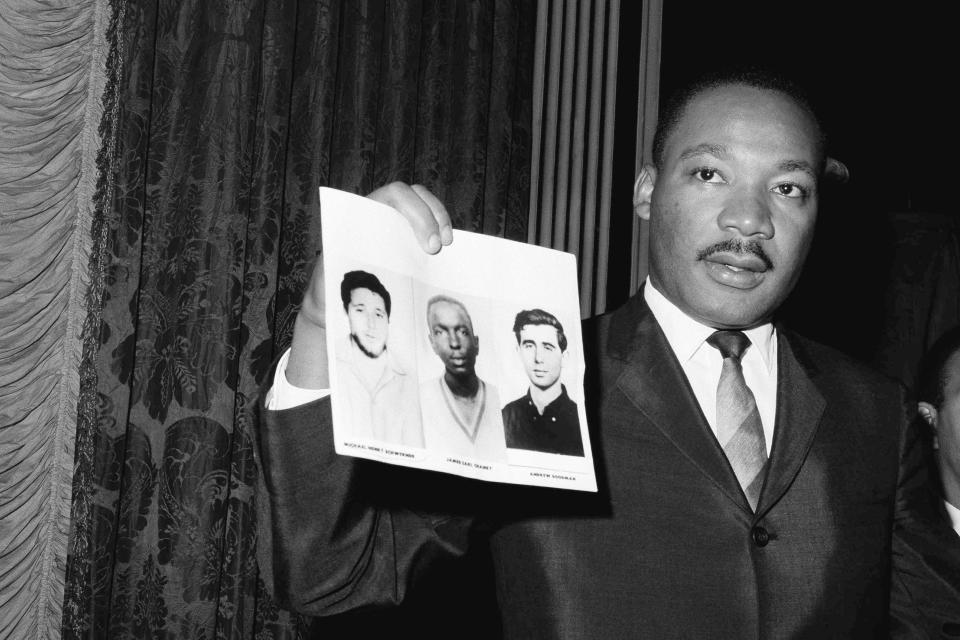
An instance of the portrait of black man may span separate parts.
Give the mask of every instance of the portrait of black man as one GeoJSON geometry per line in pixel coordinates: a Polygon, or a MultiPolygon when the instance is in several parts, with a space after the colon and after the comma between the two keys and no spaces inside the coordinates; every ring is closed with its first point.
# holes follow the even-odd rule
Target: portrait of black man
{"type": "Polygon", "coordinates": [[[477,357],[480,351],[480,337],[476,334],[470,313],[461,301],[445,295],[436,295],[427,302],[426,313],[429,343],[433,352],[442,362],[444,369],[439,377],[426,380],[420,386],[425,446],[430,450],[454,456],[500,461],[505,460],[506,450],[497,388],[477,375],[476,370],[477,357]]]}
{"type": "Polygon", "coordinates": [[[560,379],[567,353],[567,338],[559,321],[554,315],[543,309],[521,310],[516,316],[513,328],[517,343],[517,353],[530,383],[526,394],[506,404],[502,411],[507,448],[577,456],[584,455],[577,404],[569,396],[560,379]]]}
{"type": "Polygon", "coordinates": [[[392,303],[390,294],[376,275],[358,269],[345,273],[340,288],[342,304],[349,326],[349,334],[342,339],[336,351],[337,399],[345,410],[342,414],[348,417],[348,429],[342,435],[416,447],[423,447],[417,379],[396,357],[389,347],[389,334],[392,303]]]}

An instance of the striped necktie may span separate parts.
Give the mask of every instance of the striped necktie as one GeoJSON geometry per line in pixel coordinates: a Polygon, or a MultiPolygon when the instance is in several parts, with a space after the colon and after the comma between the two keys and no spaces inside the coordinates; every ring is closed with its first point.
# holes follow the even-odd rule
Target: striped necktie
{"type": "Polygon", "coordinates": [[[719,350],[723,358],[722,369],[717,390],[717,437],[730,463],[751,507],[755,512],[764,478],[767,458],[764,434],[756,401],[744,378],[741,363],[742,356],[751,343],[748,337],[740,331],[719,330],[707,338],[707,343],[719,350]]]}

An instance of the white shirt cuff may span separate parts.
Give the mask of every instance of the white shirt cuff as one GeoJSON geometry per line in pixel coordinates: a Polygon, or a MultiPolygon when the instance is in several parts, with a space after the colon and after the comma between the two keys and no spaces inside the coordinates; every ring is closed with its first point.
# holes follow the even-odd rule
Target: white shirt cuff
{"type": "Polygon", "coordinates": [[[952,525],[957,534],[960,535],[960,510],[949,502],[943,500],[952,525]]]}
{"type": "Polygon", "coordinates": [[[280,359],[276,368],[272,387],[267,391],[265,403],[267,409],[276,411],[294,408],[325,397],[330,394],[330,389],[306,389],[294,386],[287,379],[285,373],[291,349],[287,349],[280,359]]]}

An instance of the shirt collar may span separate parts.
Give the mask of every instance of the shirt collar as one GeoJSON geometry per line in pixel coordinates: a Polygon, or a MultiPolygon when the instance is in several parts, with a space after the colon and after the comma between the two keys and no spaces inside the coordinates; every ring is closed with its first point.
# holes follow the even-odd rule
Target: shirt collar
{"type": "MultiPolygon", "coordinates": [[[[565,386],[561,382],[561,393],[553,400],[545,406],[545,410],[549,407],[562,403],[565,398],[569,398],[565,386]]],[[[532,393],[529,386],[526,395],[526,399],[528,400],[528,404],[534,405],[532,398],[532,393]]]]}
{"type": "MultiPolygon", "coordinates": [[[[693,319],[681,310],[654,287],[648,275],[644,288],[644,298],[680,362],[688,362],[702,346],[710,335],[716,330],[693,319]]],[[[744,331],[769,372],[773,364],[774,334],[774,326],[769,322],[744,331]]]]}

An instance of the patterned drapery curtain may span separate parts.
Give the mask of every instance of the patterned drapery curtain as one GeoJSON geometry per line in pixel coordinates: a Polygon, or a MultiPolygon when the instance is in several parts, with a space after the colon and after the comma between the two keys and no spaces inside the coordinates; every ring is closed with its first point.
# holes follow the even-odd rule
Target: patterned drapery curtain
{"type": "Polygon", "coordinates": [[[457,227],[518,239],[526,237],[529,184],[531,88],[535,3],[521,0],[498,2],[237,0],[233,2],[116,0],[106,108],[115,114],[103,123],[117,142],[107,153],[94,223],[89,319],[85,327],[71,537],[62,633],[71,638],[297,638],[298,620],[272,606],[258,579],[254,555],[254,467],[251,451],[256,399],[271,362],[288,343],[296,308],[319,237],[316,187],[326,185],[361,193],[394,179],[426,184],[448,205],[457,227]]]}

